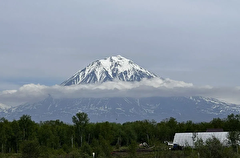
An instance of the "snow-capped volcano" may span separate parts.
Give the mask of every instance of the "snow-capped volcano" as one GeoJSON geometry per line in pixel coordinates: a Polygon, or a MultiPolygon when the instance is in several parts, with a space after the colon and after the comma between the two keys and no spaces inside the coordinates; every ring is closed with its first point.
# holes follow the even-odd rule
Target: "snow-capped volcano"
{"type": "Polygon", "coordinates": [[[67,86],[79,84],[100,83],[102,83],[108,81],[118,80],[123,81],[140,81],[145,78],[146,79],[157,77],[156,75],[141,67],[134,63],[134,62],[119,55],[118,56],[114,56],[110,57],[100,60],[95,61],[89,65],[85,68],[77,72],[71,77],[60,85],[67,86]]]}
{"type": "Polygon", "coordinates": [[[68,92],[60,97],[53,92],[53,98],[49,93],[49,96],[42,100],[30,103],[25,103],[15,107],[8,107],[5,105],[0,103],[0,116],[4,117],[11,120],[17,119],[26,114],[31,115],[35,122],[59,119],[65,122],[71,122],[72,116],[79,112],[83,112],[87,113],[92,122],[111,121],[122,123],[127,121],[146,120],[155,120],[157,121],[171,117],[175,118],[179,121],[186,121],[190,120],[198,122],[203,121],[208,121],[216,117],[223,118],[232,113],[237,114],[239,113],[240,109],[239,105],[225,103],[215,99],[198,96],[177,96],[175,95],[178,90],[182,90],[185,91],[187,89],[179,89],[179,87],[190,87],[194,84],[168,79],[169,78],[163,79],[135,64],[130,60],[118,55],[95,61],[82,70],[77,72],[70,78],[55,88],[60,88],[63,93],[67,90],[74,89],[73,93],[76,93],[85,90],[90,94],[85,96],[78,95],[69,97],[69,94],[73,94],[68,92]],[[83,84],[88,84],[91,83],[102,83],[89,86],[63,87],[64,86],[83,84]],[[132,92],[134,93],[139,89],[143,96],[135,95],[131,97],[132,92]],[[108,96],[108,94],[113,92],[120,92],[115,96],[108,96]],[[163,91],[167,93],[167,96],[172,92],[172,96],[164,97],[163,91]],[[103,82],[119,80],[123,82],[112,82],[103,83],[103,82]],[[122,88],[118,91],[112,91],[112,89],[119,89],[120,86],[122,88]],[[103,92],[103,95],[94,95],[100,93],[103,92]],[[75,91],[78,87],[80,90],[75,91]]]}

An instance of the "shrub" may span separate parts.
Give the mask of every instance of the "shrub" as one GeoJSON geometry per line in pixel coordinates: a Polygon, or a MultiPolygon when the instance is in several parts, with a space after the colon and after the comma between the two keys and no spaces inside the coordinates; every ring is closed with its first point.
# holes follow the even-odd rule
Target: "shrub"
{"type": "Polygon", "coordinates": [[[37,141],[24,141],[21,145],[21,150],[22,158],[38,158],[40,155],[40,147],[37,141]]]}

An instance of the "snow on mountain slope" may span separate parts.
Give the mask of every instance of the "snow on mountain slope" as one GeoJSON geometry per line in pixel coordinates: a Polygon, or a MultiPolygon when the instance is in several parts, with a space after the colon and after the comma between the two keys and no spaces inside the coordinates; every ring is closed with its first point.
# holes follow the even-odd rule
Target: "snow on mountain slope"
{"type": "Polygon", "coordinates": [[[98,83],[102,83],[108,81],[118,80],[123,81],[140,81],[145,78],[148,79],[157,77],[156,75],[141,67],[134,63],[134,62],[119,55],[118,56],[114,56],[110,57],[100,60],[98,60],[92,63],[82,70],[81,70],[77,72],[71,77],[67,80],[62,83],[61,85],[66,86],[80,84],[98,83]]]}
{"type": "Polygon", "coordinates": [[[19,119],[23,114],[31,115],[33,120],[39,122],[39,121],[54,120],[59,119],[65,122],[71,123],[72,116],[79,112],[83,112],[87,113],[89,117],[91,122],[99,122],[103,121],[116,122],[123,123],[129,121],[144,120],[144,119],[160,121],[167,118],[173,117],[180,121],[186,121],[191,120],[195,122],[210,121],[214,118],[226,118],[230,113],[238,114],[240,111],[240,107],[236,105],[232,104],[227,104],[218,100],[210,98],[198,97],[157,97],[135,98],[124,97],[104,98],[85,98],[65,99],[63,98],[55,99],[50,96],[49,97],[41,101],[34,103],[21,105],[16,108],[12,108],[8,110],[9,112],[4,117],[11,120],[15,119],[19,119]]]}
{"type": "Polygon", "coordinates": [[[7,110],[11,108],[10,106],[0,103],[0,112],[7,112],[7,110]]]}

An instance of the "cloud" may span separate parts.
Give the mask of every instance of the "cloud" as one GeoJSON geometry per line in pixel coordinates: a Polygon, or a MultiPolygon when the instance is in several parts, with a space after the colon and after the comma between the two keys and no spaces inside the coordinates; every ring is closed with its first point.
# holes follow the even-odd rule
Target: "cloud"
{"type": "Polygon", "coordinates": [[[27,84],[23,86],[16,90],[7,90],[0,92],[0,103],[5,105],[16,106],[28,102],[36,102],[45,99],[49,95],[55,98],[68,98],[91,97],[97,98],[102,97],[137,97],[135,98],[144,97],[161,96],[165,97],[176,96],[200,96],[211,97],[219,99],[227,102],[240,104],[239,93],[240,95],[240,88],[216,88],[208,86],[198,87],[194,86],[190,83],[175,81],[168,79],[164,80],[160,79],[145,80],[138,82],[126,82],[118,81],[108,82],[101,84],[73,85],[75,86],[59,86],[61,85],[48,86],[37,84],[27,84]]]}

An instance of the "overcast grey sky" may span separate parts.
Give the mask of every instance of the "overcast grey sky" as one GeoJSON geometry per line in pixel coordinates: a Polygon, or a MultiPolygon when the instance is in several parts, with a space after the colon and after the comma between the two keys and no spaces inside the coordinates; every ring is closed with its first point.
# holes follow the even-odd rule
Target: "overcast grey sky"
{"type": "Polygon", "coordinates": [[[39,1],[25,0],[0,0],[0,90],[16,89],[26,84],[32,83],[50,86],[61,83],[72,75],[77,71],[83,68],[93,61],[114,55],[121,55],[132,60],[137,64],[156,74],[160,77],[183,81],[199,86],[209,85],[217,87],[235,87],[239,86],[240,76],[239,70],[240,66],[240,1],[238,0],[193,0],[90,0],[43,0],[39,1]]]}

